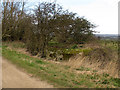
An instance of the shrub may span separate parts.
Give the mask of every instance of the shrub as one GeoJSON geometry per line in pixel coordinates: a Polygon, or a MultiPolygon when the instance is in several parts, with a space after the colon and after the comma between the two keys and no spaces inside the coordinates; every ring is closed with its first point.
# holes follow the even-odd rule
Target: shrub
{"type": "Polygon", "coordinates": [[[63,59],[65,60],[69,60],[70,57],[74,55],[72,54],[63,54],[63,59]]]}
{"type": "Polygon", "coordinates": [[[93,50],[91,49],[83,49],[83,55],[85,56],[89,55],[89,53],[93,50]]]}
{"type": "MultiPolygon", "coordinates": [[[[109,61],[113,58],[112,55],[112,51],[110,49],[106,48],[96,48],[92,50],[89,54],[90,58],[93,59],[94,57],[94,60],[99,60],[103,62],[104,61],[109,61]]],[[[86,52],[87,54],[87,51],[86,52]]]]}
{"type": "Polygon", "coordinates": [[[78,48],[77,44],[76,44],[72,46],[72,49],[74,49],[78,48]]]}

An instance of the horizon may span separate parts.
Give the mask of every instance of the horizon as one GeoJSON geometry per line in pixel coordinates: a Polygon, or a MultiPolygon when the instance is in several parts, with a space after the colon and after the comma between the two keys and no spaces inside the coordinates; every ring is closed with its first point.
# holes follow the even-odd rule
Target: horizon
{"type": "Polygon", "coordinates": [[[95,34],[120,34],[118,33],[92,33],[95,34]]]}

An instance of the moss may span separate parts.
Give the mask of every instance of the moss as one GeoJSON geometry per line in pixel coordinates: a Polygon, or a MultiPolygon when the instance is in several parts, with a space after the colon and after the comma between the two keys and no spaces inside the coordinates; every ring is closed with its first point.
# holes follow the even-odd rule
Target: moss
{"type": "Polygon", "coordinates": [[[83,49],[83,54],[84,56],[88,56],[89,54],[89,53],[93,50],[89,48],[87,49],[83,49]]]}
{"type": "Polygon", "coordinates": [[[72,55],[77,54],[83,51],[81,50],[83,49],[64,49],[63,52],[63,54],[74,54],[72,55]]]}
{"type": "Polygon", "coordinates": [[[85,49],[81,49],[77,48],[78,49],[64,49],[62,52],[64,59],[68,59],[72,56],[80,53],[80,52],[84,52],[82,53],[86,56],[93,50],[89,48],[85,49]]]}

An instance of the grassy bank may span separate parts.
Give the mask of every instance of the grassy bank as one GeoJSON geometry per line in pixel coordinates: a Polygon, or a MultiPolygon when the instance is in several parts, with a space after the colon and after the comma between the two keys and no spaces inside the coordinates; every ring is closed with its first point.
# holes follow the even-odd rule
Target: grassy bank
{"type": "MultiPolygon", "coordinates": [[[[104,87],[120,87],[120,79],[110,77],[108,74],[98,74],[94,73],[93,75],[87,74],[79,74],[77,73],[69,67],[62,65],[53,63],[40,59],[32,57],[29,56],[16,51],[8,48],[8,46],[3,44],[2,51],[2,55],[7,59],[17,66],[24,69],[27,72],[31,74],[35,77],[37,77],[41,79],[41,80],[45,80],[49,83],[55,86],[56,87],[65,87],[78,88],[85,87],[89,88],[91,87],[95,88],[104,87]]],[[[22,46],[16,46],[18,48],[22,46]]]]}

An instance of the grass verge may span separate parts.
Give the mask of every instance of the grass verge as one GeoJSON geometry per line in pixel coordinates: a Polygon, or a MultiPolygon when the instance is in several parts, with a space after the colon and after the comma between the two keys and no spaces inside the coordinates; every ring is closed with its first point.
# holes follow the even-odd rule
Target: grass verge
{"type": "Polygon", "coordinates": [[[99,75],[95,74],[93,75],[81,74],[77,74],[73,71],[69,69],[71,68],[66,68],[66,66],[57,64],[54,64],[50,62],[35,58],[29,56],[8,48],[6,47],[8,46],[3,46],[2,49],[2,53],[3,57],[4,57],[9,60],[14,64],[21,68],[24,68],[28,73],[33,74],[33,76],[40,78],[41,80],[45,80],[49,83],[50,83],[56,87],[62,87],[77,88],[86,87],[88,88],[93,87],[95,88],[104,87],[102,88],[107,87],[120,87],[120,79],[116,78],[108,77],[105,76],[107,75],[99,75]]]}

